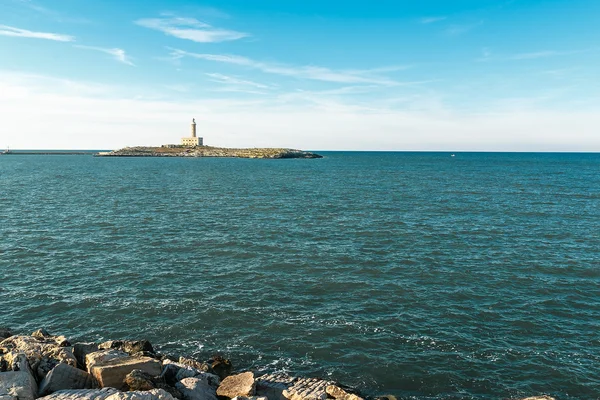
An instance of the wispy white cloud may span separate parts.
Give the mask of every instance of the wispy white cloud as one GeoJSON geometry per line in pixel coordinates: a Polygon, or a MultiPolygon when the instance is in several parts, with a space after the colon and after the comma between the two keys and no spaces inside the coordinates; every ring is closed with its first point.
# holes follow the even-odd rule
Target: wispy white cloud
{"type": "Polygon", "coordinates": [[[210,54],[189,52],[177,49],[172,49],[171,56],[175,59],[180,59],[184,57],[188,57],[210,61],[232,64],[259,70],[265,73],[273,74],[297,78],[339,83],[357,83],[374,84],[390,86],[395,86],[401,83],[384,76],[377,75],[380,69],[368,70],[333,70],[328,68],[316,66],[295,66],[280,64],[267,63],[254,60],[246,57],[235,55],[210,54]]]}
{"type": "Polygon", "coordinates": [[[4,25],[0,25],[0,35],[5,36],[31,38],[50,40],[64,42],[70,42],[75,41],[75,37],[68,35],[55,33],[41,32],[37,32],[19,28],[4,25]]]}
{"type": "Polygon", "coordinates": [[[429,24],[442,21],[447,19],[447,17],[445,16],[439,16],[435,17],[428,17],[422,18],[418,21],[422,24],[429,24]]]}
{"type": "Polygon", "coordinates": [[[446,28],[445,33],[451,36],[458,36],[467,33],[472,30],[482,25],[483,25],[484,21],[478,21],[478,22],[467,24],[455,24],[451,25],[446,28]]]}
{"type": "Polygon", "coordinates": [[[206,75],[210,77],[212,81],[220,83],[235,85],[250,86],[264,89],[269,88],[269,86],[256,82],[248,80],[241,79],[236,77],[229,76],[218,73],[206,73],[206,75]]]}
{"type": "Polygon", "coordinates": [[[127,65],[134,66],[134,64],[124,50],[119,48],[107,48],[92,46],[78,45],[73,46],[82,49],[91,50],[100,52],[108,54],[114,57],[118,61],[127,65]]]}
{"type": "Polygon", "coordinates": [[[210,25],[193,18],[186,18],[169,16],[161,18],[152,18],[142,19],[135,21],[137,25],[160,31],[170,36],[202,43],[220,42],[237,40],[246,37],[250,36],[249,34],[232,30],[216,28],[210,25]]]}

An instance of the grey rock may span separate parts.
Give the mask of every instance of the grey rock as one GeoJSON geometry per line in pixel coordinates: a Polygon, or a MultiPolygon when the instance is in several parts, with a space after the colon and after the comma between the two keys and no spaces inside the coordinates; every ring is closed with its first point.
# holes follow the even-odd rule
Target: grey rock
{"type": "Polygon", "coordinates": [[[248,397],[238,396],[232,399],[233,400],[270,400],[266,397],[262,396],[256,396],[248,397]]]}
{"type": "Polygon", "coordinates": [[[130,356],[126,353],[118,350],[114,350],[105,350],[94,352],[87,354],[85,359],[87,371],[91,373],[93,367],[108,361],[116,359],[122,359],[130,356]]]}
{"type": "Polygon", "coordinates": [[[282,395],[289,400],[325,400],[328,396],[326,392],[327,386],[333,385],[333,382],[314,378],[300,378],[295,381],[291,387],[283,391],[282,395]]]}
{"type": "Polygon", "coordinates": [[[5,396],[11,396],[19,399],[20,400],[34,400],[37,396],[37,386],[34,378],[28,371],[12,371],[0,373],[0,395],[5,396]]]}
{"type": "Polygon", "coordinates": [[[84,371],[63,363],[60,363],[51,370],[42,381],[39,388],[39,395],[44,396],[60,390],[75,389],[92,389],[95,385],[94,380],[90,374],[84,371]]]}
{"type": "Polygon", "coordinates": [[[94,389],[72,390],[61,390],[54,393],[50,395],[37,399],[39,400],[104,400],[113,394],[118,393],[118,390],[111,388],[104,388],[102,389],[94,389]]]}
{"type": "Polygon", "coordinates": [[[338,386],[334,385],[330,385],[326,387],[326,393],[330,396],[337,400],[364,400],[364,399],[354,394],[350,393],[338,386]]]}
{"type": "Polygon", "coordinates": [[[175,400],[169,393],[161,389],[153,389],[148,391],[141,391],[119,392],[113,394],[106,398],[106,400],[175,400]]]}
{"type": "Polygon", "coordinates": [[[256,395],[266,397],[270,400],[283,400],[287,399],[283,396],[283,392],[291,387],[297,378],[291,377],[285,374],[267,374],[261,376],[256,379],[256,395]]]}
{"type": "Polygon", "coordinates": [[[192,378],[186,378],[176,383],[176,387],[181,393],[184,400],[217,400],[216,387],[211,384],[205,377],[196,377],[192,378]]]}
{"type": "Polygon", "coordinates": [[[117,340],[115,341],[108,341],[100,344],[98,349],[113,349],[123,351],[131,355],[143,352],[146,357],[148,354],[155,354],[154,350],[151,344],[148,340],[137,340],[133,341],[129,340],[117,340]]]}
{"type": "Polygon", "coordinates": [[[136,369],[130,372],[125,378],[125,382],[131,391],[146,391],[151,390],[156,388],[156,383],[151,375],[141,370],[136,369]]]}

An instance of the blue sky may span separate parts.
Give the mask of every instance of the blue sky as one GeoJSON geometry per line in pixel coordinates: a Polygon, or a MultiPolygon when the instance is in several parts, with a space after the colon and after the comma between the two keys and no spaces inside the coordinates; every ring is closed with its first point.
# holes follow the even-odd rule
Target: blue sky
{"type": "Polygon", "coordinates": [[[207,144],[221,146],[282,146],[308,149],[429,150],[600,151],[600,2],[589,0],[531,0],[315,1],[233,0],[225,2],[169,1],[0,0],[0,147],[8,145],[14,148],[116,148],[128,145],[175,143],[188,132],[189,121],[195,116],[207,144]]]}

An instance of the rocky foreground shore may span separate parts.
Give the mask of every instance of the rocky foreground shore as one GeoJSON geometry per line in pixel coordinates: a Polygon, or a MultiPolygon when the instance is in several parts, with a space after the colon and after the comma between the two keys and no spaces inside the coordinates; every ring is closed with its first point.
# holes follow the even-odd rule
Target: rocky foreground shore
{"type": "Polygon", "coordinates": [[[243,149],[214,147],[206,146],[198,146],[194,147],[129,147],[109,152],[102,152],[97,154],[97,156],[104,157],[222,157],[245,158],[279,159],[288,158],[322,158],[322,156],[314,153],[294,149],[278,148],[249,148],[243,149]]]}
{"type": "MultiPolygon", "coordinates": [[[[32,400],[39,398],[46,400],[218,400],[364,400],[359,395],[332,381],[314,378],[293,377],[283,374],[269,374],[257,376],[253,371],[235,371],[231,361],[218,356],[206,361],[183,357],[176,358],[155,352],[151,343],[146,340],[118,340],[101,343],[72,343],[64,336],[54,336],[42,328],[31,335],[15,335],[8,329],[0,328],[0,400],[32,400]]],[[[547,396],[527,398],[523,400],[555,400],[547,396]]],[[[394,396],[381,396],[375,400],[395,400],[394,396]]]]}

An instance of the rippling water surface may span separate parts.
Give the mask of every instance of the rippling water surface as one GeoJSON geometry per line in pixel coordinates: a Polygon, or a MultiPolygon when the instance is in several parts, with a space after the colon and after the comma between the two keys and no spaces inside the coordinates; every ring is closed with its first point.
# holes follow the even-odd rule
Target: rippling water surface
{"type": "Polygon", "coordinates": [[[563,398],[592,399],[600,396],[600,154],[490,154],[402,153],[334,153],[321,160],[255,160],[229,159],[97,158],[86,156],[0,156],[0,324],[29,332],[42,326],[75,339],[148,338],[162,351],[206,357],[221,351],[240,368],[329,377],[372,394],[392,393],[401,398],[488,399],[547,393],[563,398]]]}

